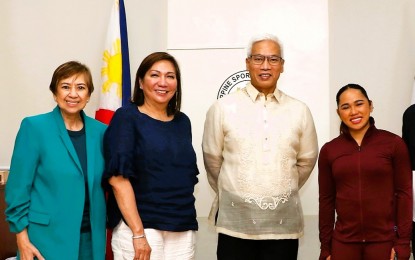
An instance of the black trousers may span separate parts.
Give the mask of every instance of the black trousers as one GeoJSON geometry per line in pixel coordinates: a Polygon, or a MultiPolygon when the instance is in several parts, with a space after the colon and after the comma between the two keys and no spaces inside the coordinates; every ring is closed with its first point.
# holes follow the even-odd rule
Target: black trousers
{"type": "Polygon", "coordinates": [[[217,256],[218,260],[292,260],[296,260],[298,255],[299,239],[266,240],[255,240],[235,238],[224,234],[219,233],[218,237],[217,256]]]}

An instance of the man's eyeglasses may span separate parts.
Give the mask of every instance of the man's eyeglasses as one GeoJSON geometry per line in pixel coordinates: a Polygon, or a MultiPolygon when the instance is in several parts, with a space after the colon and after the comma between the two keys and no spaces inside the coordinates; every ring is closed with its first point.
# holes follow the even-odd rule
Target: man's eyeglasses
{"type": "Polygon", "coordinates": [[[269,64],[274,66],[284,62],[284,59],[280,57],[275,55],[267,56],[262,55],[258,54],[259,55],[252,55],[248,57],[255,65],[260,65],[264,63],[265,59],[267,59],[269,64]]]}

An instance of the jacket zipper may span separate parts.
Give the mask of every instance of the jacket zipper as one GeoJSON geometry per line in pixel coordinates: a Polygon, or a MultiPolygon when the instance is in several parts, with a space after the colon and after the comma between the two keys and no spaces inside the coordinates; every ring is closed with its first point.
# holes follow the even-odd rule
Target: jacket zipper
{"type": "Polygon", "coordinates": [[[360,223],[362,235],[362,242],[365,242],[365,236],[363,220],[363,209],[362,190],[362,181],[361,162],[361,151],[362,149],[360,144],[358,147],[358,174],[359,188],[359,192],[360,210],[360,223]]]}

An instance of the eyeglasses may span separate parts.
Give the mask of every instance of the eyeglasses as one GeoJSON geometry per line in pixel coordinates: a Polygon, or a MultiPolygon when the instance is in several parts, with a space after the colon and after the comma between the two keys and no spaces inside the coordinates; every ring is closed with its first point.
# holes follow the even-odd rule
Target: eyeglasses
{"type": "Polygon", "coordinates": [[[274,55],[266,56],[258,54],[256,55],[252,55],[248,57],[255,65],[260,65],[264,63],[264,62],[266,58],[269,64],[274,66],[284,62],[284,59],[278,56],[274,55]]]}

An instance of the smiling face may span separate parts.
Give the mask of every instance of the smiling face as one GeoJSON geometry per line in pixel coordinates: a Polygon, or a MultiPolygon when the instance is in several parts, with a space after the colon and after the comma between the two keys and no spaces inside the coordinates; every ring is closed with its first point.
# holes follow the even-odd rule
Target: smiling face
{"type": "Polygon", "coordinates": [[[81,73],[82,74],[76,74],[69,77],[61,80],[57,83],[56,90],[54,97],[61,111],[63,117],[66,118],[75,116],[79,116],[81,110],[83,110],[90,98],[90,93],[85,79],[85,75],[81,73]]]}
{"type": "Polygon", "coordinates": [[[140,86],[143,90],[145,99],[145,103],[161,105],[167,107],[169,100],[175,95],[177,88],[177,80],[175,68],[171,62],[166,60],[162,60],[155,63],[146,73],[144,77],[140,82],[140,86]]]}
{"type": "Polygon", "coordinates": [[[359,134],[363,134],[366,132],[370,125],[369,121],[370,115],[373,110],[373,105],[371,101],[358,89],[348,88],[339,96],[339,100],[338,105],[337,112],[340,118],[344,124],[348,127],[350,132],[352,135],[359,134]]]}
{"type": "MultiPolygon", "coordinates": [[[[251,58],[248,57],[246,60],[246,67],[250,74],[251,79],[251,83],[258,91],[263,93],[266,95],[273,92],[276,88],[277,82],[281,73],[283,72],[284,66],[284,62],[282,59],[277,65],[270,65],[267,58],[263,63],[259,65],[253,63],[251,58]]],[[[279,45],[275,42],[271,40],[263,40],[253,44],[251,52],[251,55],[276,56],[281,57],[281,50],[279,45]]]]}

